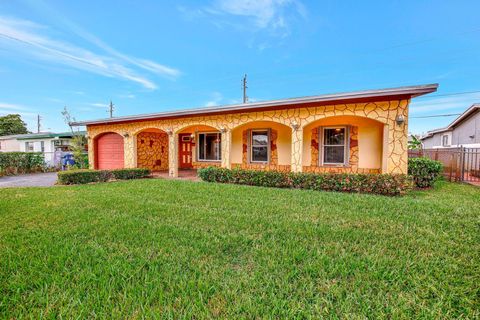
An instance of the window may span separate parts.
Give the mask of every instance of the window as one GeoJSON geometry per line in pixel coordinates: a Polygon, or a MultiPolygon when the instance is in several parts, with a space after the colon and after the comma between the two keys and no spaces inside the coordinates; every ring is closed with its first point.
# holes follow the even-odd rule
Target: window
{"type": "Polygon", "coordinates": [[[45,152],[45,145],[44,141],[41,141],[40,145],[41,143],[41,152],[45,152]]]}
{"type": "Polygon", "coordinates": [[[28,152],[32,152],[34,151],[34,147],[33,142],[25,142],[25,151],[28,152]]]}
{"type": "Polygon", "coordinates": [[[251,130],[251,162],[260,162],[264,163],[269,161],[269,130],[251,130]]]}
{"type": "Polygon", "coordinates": [[[323,156],[322,159],[324,164],[333,164],[337,165],[346,163],[347,153],[347,132],[346,127],[328,127],[323,129],[323,140],[321,140],[323,143],[322,151],[323,156]]]}
{"type": "Polygon", "coordinates": [[[449,138],[448,140],[449,136],[447,135],[443,135],[442,138],[442,146],[449,146],[449,138]]]}
{"type": "Polygon", "coordinates": [[[221,160],[221,133],[198,133],[198,161],[217,161],[221,160]]]}

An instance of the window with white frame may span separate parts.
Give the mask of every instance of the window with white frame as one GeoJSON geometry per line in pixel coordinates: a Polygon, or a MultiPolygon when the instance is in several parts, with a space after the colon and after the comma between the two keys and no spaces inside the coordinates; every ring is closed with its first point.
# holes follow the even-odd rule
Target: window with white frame
{"type": "Polygon", "coordinates": [[[25,151],[28,152],[33,152],[34,150],[34,146],[33,142],[25,142],[25,151]]]}
{"type": "Polygon", "coordinates": [[[198,161],[221,161],[221,133],[198,133],[198,149],[197,147],[198,154],[198,161]]]}
{"type": "Polygon", "coordinates": [[[261,130],[251,130],[250,153],[251,157],[250,161],[254,163],[256,162],[265,163],[269,162],[269,154],[270,144],[269,129],[263,129],[261,130]]]}
{"type": "Polygon", "coordinates": [[[322,164],[343,165],[347,163],[347,138],[348,132],[347,127],[344,126],[340,127],[324,127],[321,131],[322,139],[321,137],[322,145],[322,164]]]}
{"type": "Polygon", "coordinates": [[[41,152],[45,152],[45,143],[46,142],[42,141],[40,143],[41,148],[41,152]]]}
{"type": "Polygon", "coordinates": [[[449,135],[443,135],[442,138],[442,146],[447,147],[445,146],[449,146],[449,135]]]}

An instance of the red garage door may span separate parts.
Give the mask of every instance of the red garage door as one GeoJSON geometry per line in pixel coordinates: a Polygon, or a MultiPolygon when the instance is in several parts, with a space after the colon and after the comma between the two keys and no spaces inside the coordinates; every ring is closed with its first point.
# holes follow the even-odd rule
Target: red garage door
{"type": "Polygon", "coordinates": [[[118,134],[114,133],[108,133],[103,135],[97,139],[97,166],[96,164],[97,169],[118,169],[124,167],[124,146],[123,137],[118,134]]]}

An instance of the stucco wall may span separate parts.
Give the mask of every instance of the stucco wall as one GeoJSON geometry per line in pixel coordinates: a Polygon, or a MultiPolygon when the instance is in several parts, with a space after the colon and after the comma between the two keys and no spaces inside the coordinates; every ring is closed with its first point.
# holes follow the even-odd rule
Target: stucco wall
{"type": "MultiPolygon", "coordinates": [[[[410,100],[395,100],[389,101],[350,104],[322,105],[299,108],[242,113],[211,115],[173,119],[138,121],[114,124],[92,125],[87,127],[90,145],[96,135],[106,132],[117,132],[125,137],[125,167],[135,167],[135,148],[133,140],[137,132],[147,128],[156,128],[170,133],[169,144],[170,149],[169,158],[171,174],[175,175],[175,171],[177,167],[176,151],[178,140],[176,134],[185,128],[194,125],[208,125],[222,132],[222,163],[225,167],[232,163],[231,158],[233,154],[230,138],[232,134],[232,129],[247,123],[257,121],[270,121],[285,125],[292,128],[291,133],[290,163],[292,171],[302,171],[303,157],[308,156],[304,151],[304,128],[321,119],[337,116],[355,116],[375,120],[384,125],[384,133],[382,143],[383,147],[382,168],[384,172],[397,173],[407,173],[407,158],[408,106],[410,100]],[[395,120],[398,115],[402,115],[405,119],[405,123],[397,125],[395,120]]],[[[92,165],[94,161],[93,148],[89,148],[89,160],[92,165]]],[[[372,162],[372,166],[377,164],[372,162]]]]}
{"type": "Polygon", "coordinates": [[[277,133],[276,143],[278,158],[278,165],[290,165],[291,157],[291,128],[274,122],[259,121],[240,126],[232,131],[232,139],[231,162],[234,163],[242,163],[243,149],[243,143],[242,138],[244,131],[254,129],[274,129],[277,133]]]}
{"type": "MultiPolygon", "coordinates": [[[[304,132],[304,141],[311,141],[313,129],[315,128],[327,126],[338,126],[342,125],[349,126],[354,126],[358,128],[358,167],[368,169],[381,169],[382,165],[383,139],[383,124],[379,122],[366,118],[351,116],[340,116],[338,117],[328,118],[317,121],[305,127],[304,132]]],[[[303,148],[303,165],[308,166],[312,164],[311,151],[311,145],[308,143],[304,143],[303,148]]]]}

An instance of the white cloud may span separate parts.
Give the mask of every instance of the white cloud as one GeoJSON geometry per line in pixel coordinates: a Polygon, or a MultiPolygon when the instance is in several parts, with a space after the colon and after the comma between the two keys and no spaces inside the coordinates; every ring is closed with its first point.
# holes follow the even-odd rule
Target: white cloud
{"type": "Polygon", "coordinates": [[[19,111],[30,110],[30,109],[22,105],[7,103],[0,102],[0,109],[7,110],[15,110],[19,111]]]}
{"type": "Polygon", "coordinates": [[[134,68],[139,68],[148,71],[153,74],[174,78],[180,75],[179,71],[173,68],[165,66],[149,60],[130,57],[113,49],[94,36],[85,32],[73,24],[67,24],[75,33],[108,53],[104,54],[97,53],[60,40],[55,40],[48,36],[49,28],[30,21],[4,17],[0,17],[0,44],[6,46],[13,52],[52,63],[59,64],[109,77],[131,81],[139,84],[148,89],[154,90],[158,87],[153,81],[138,73],[134,68]]]}
{"type": "Polygon", "coordinates": [[[212,4],[201,9],[178,7],[178,9],[183,15],[189,19],[201,17],[205,17],[216,26],[221,27],[226,26],[235,27],[239,29],[253,31],[266,30],[272,35],[280,36],[284,37],[290,34],[290,25],[293,19],[299,17],[303,19],[307,18],[307,11],[303,4],[298,0],[215,0],[212,4]],[[242,21],[235,21],[234,18],[240,18],[242,21]]]}
{"type": "Polygon", "coordinates": [[[221,93],[217,92],[214,92],[212,93],[212,97],[209,101],[205,102],[204,106],[209,107],[218,106],[223,99],[223,97],[221,93]]]}
{"type": "Polygon", "coordinates": [[[462,112],[472,105],[472,104],[480,102],[480,93],[472,93],[470,94],[466,94],[454,96],[436,97],[428,98],[428,97],[416,99],[413,100],[410,107],[410,111],[412,115],[431,114],[437,114],[441,111],[449,111],[462,112]]]}
{"type": "Polygon", "coordinates": [[[30,111],[34,111],[30,108],[26,107],[22,105],[9,103],[0,102],[0,116],[4,116],[10,114],[18,114],[26,118],[33,118],[37,116],[37,114],[30,111]]]}
{"type": "Polygon", "coordinates": [[[110,105],[103,103],[89,103],[90,106],[92,106],[100,108],[106,108],[110,105]]]}

